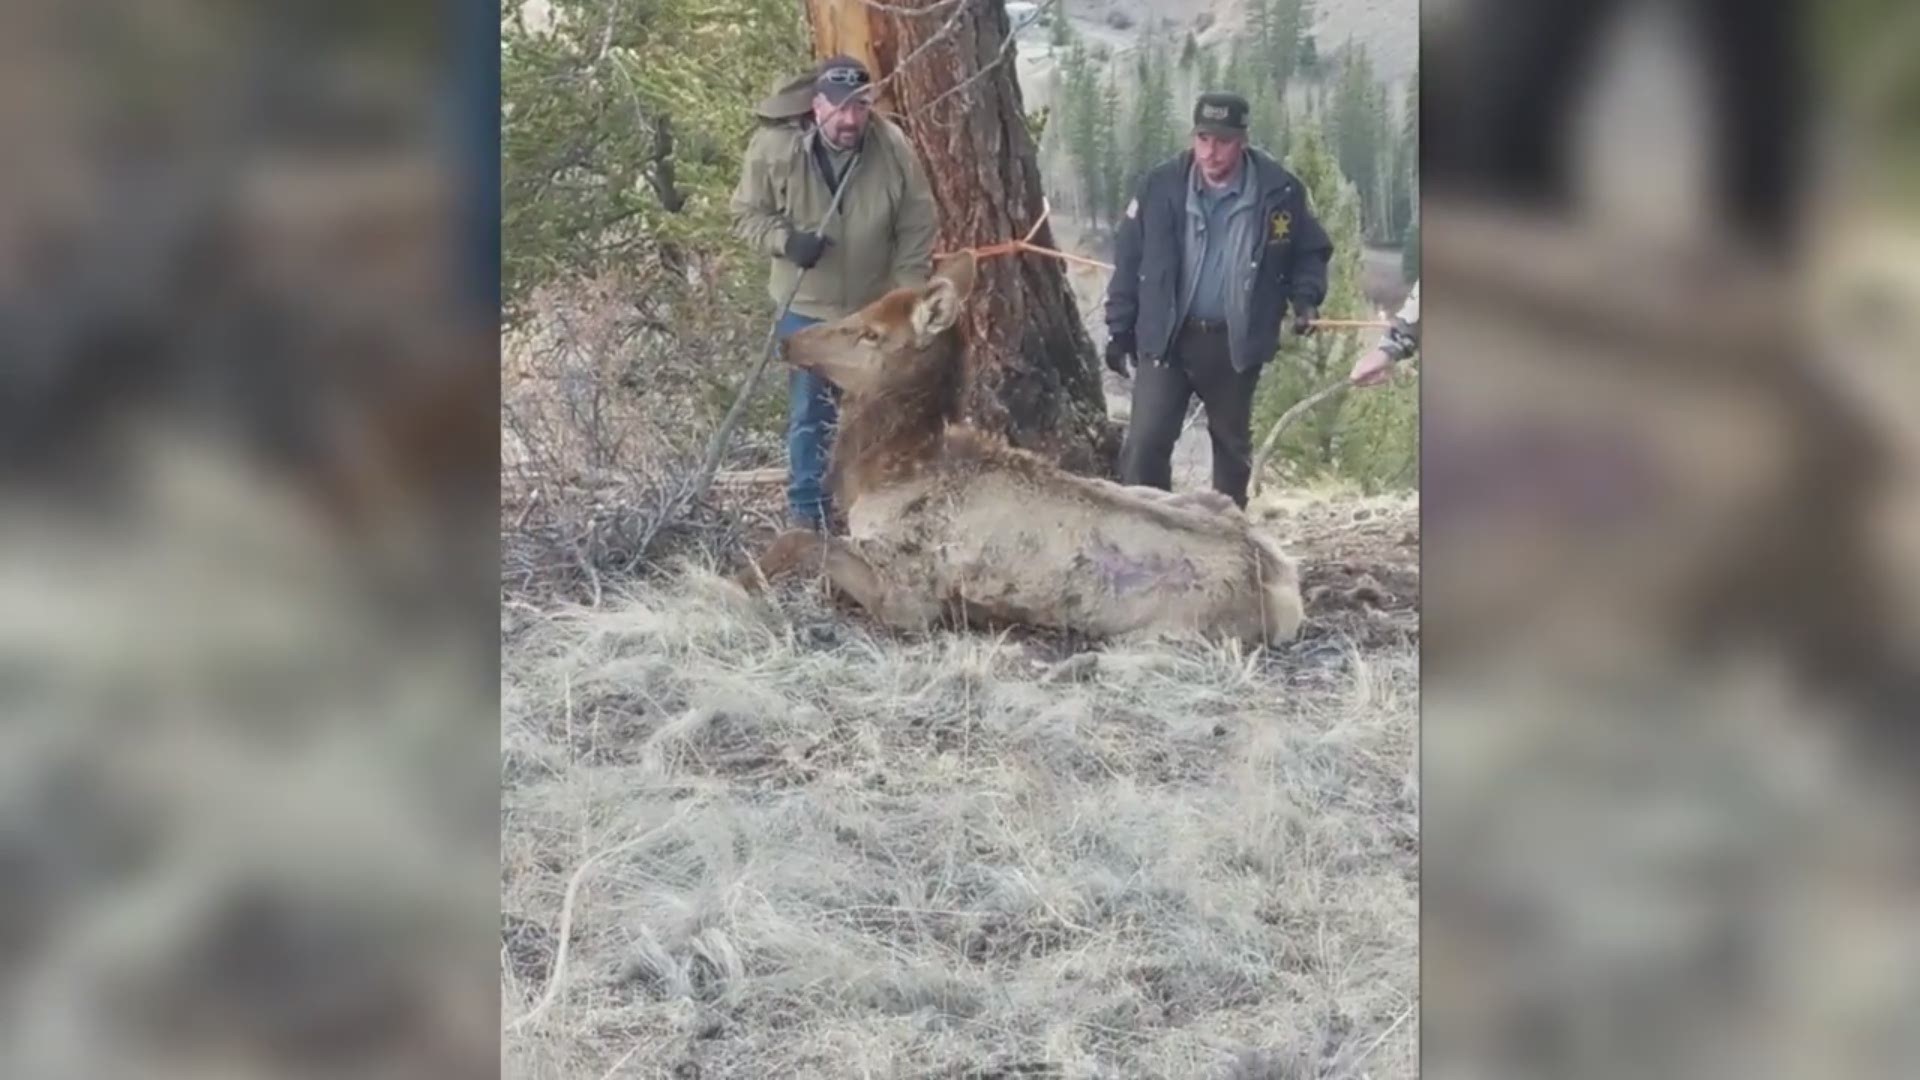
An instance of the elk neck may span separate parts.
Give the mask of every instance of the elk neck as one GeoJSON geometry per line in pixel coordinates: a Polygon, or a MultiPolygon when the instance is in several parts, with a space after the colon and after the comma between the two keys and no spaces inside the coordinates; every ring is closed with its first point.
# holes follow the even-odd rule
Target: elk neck
{"type": "Polygon", "coordinates": [[[871,394],[844,401],[832,456],[830,483],[838,500],[849,504],[858,493],[909,476],[939,455],[946,424],[959,420],[962,388],[963,337],[957,328],[943,332],[913,364],[924,377],[897,381],[871,394]]]}

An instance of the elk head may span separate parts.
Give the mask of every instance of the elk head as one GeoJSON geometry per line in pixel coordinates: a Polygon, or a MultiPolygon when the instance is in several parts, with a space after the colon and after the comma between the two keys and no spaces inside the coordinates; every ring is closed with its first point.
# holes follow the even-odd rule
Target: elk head
{"type": "Polygon", "coordinates": [[[976,261],[972,252],[963,252],[944,261],[924,286],[895,289],[848,317],[804,328],[787,339],[783,355],[788,365],[820,375],[854,399],[905,394],[944,383],[957,374],[959,335],[953,332],[976,280],[976,261]]]}

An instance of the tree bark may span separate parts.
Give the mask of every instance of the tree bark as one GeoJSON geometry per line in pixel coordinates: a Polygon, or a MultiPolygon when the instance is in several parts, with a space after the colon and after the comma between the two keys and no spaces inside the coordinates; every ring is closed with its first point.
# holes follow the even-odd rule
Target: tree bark
{"type": "MultiPolygon", "coordinates": [[[[862,59],[884,85],[876,108],[903,128],[921,153],[939,210],[939,253],[1021,238],[1042,214],[1044,188],[1018,82],[1003,0],[891,0],[887,6],[916,12],[880,10],[861,0],[807,0],[817,57],[845,53],[862,59]]],[[[1062,262],[1048,257],[1021,253],[985,259],[964,325],[969,341],[964,413],[970,422],[1081,473],[1113,476],[1119,443],[1119,426],[1108,421],[1098,359],[1080,317],[1062,262]]],[[[1042,246],[1056,246],[1049,222],[1032,239],[1042,246]]]]}

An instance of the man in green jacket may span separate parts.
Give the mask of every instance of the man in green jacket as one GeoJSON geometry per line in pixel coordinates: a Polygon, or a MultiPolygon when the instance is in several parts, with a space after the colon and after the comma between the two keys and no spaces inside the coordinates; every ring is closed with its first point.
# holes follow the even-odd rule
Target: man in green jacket
{"type": "MultiPolygon", "coordinates": [[[[895,287],[921,285],[929,279],[937,219],[931,188],[915,149],[898,126],[871,113],[871,75],[858,60],[839,55],[821,62],[814,75],[813,124],[763,125],[752,137],[731,206],[737,234],[770,258],[769,293],[777,305],[793,292],[793,303],[775,331],[781,341],[804,326],[849,315],[895,287]],[[839,184],[848,185],[833,220],[821,224],[839,184]]],[[[796,371],[789,375],[789,514],[795,525],[824,531],[832,510],[824,484],[831,429],[837,418],[838,392],[818,376],[796,371]]]]}

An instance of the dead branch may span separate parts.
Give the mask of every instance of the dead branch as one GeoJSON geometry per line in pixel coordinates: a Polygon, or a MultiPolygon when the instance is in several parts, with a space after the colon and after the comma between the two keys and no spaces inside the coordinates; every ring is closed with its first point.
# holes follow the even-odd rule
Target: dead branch
{"type": "Polygon", "coordinates": [[[1281,434],[1313,407],[1325,401],[1350,385],[1344,376],[1302,399],[1284,412],[1269,430],[1254,455],[1250,481],[1249,496],[1256,495],[1261,491],[1262,479],[1266,464],[1277,444],[1281,434]]]}
{"type": "MultiPolygon", "coordinates": [[[[1000,66],[1011,52],[1017,39],[1018,33],[1017,28],[1011,30],[1003,41],[994,59],[964,80],[926,103],[914,115],[930,112],[934,107],[951,98],[964,92],[1000,66]]],[[[1056,6],[1058,0],[1047,0],[1036,9],[1036,15],[1044,13],[1056,6]]],[[[929,39],[929,45],[936,39],[929,39]]]]}

